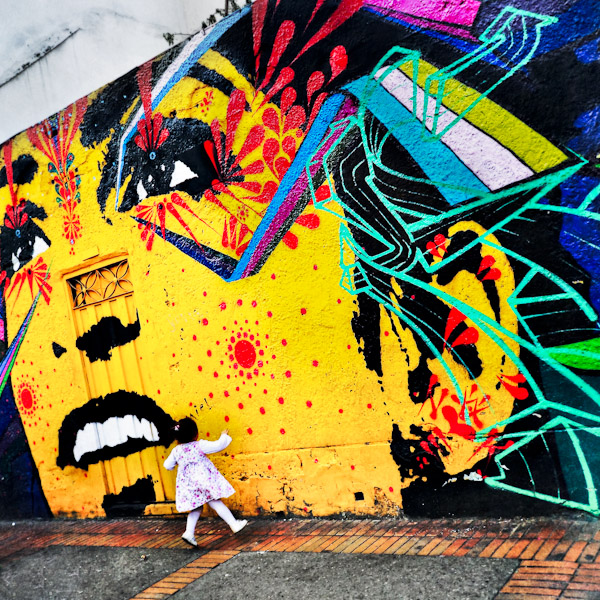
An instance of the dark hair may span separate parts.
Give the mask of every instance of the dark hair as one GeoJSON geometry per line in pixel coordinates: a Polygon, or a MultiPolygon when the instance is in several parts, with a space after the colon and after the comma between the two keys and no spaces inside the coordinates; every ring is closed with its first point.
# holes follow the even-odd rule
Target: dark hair
{"type": "Polygon", "coordinates": [[[173,428],[175,439],[180,443],[188,443],[194,441],[198,435],[198,429],[194,420],[189,417],[185,417],[177,422],[173,428]]]}

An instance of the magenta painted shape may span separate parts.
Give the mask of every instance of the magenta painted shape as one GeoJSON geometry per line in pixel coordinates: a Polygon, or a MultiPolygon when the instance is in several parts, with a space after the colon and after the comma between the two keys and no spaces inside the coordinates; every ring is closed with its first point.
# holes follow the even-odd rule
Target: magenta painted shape
{"type": "Polygon", "coordinates": [[[364,6],[387,12],[399,12],[428,20],[468,27],[472,25],[476,17],[481,4],[481,0],[366,0],[364,6]]]}
{"type": "Polygon", "coordinates": [[[418,27],[424,29],[428,29],[438,31],[455,37],[459,37],[476,43],[480,43],[480,40],[472,35],[471,34],[469,29],[461,28],[457,26],[446,25],[437,22],[433,23],[429,20],[408,16],[403,13],[396,13],[395,17],[401,21],[418,27]]]}

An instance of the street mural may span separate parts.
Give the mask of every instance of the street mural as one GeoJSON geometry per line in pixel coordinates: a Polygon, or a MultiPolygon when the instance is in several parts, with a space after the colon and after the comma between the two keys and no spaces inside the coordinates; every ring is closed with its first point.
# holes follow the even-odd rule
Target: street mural
{"type": "Polygon", "coordinates": [[[600,515],[598,488],[600,481],[600,170],[600,5],[597,0],[443,0],[258,0],[4,144],[0,152],[0,245],[2,405],[0,411],[0,514],[93,516],[172,513],[175,480],[161,465],[173,441],[171,428],[175,420],[192,415],[205,439],[215,439],[226,426],[235,440],[216,462],[238,492],[231,507],[248,515],[529,515],[571,510],[600,515]]]}

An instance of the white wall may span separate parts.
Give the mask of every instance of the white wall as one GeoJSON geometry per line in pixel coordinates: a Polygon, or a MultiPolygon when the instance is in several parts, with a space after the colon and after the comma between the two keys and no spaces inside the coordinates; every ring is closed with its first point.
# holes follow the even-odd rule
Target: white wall
{"type": "MultiPolygon", "coordinates": [[[[112,81],[137,66],[169,48],[168,38],[173,37],[173,43],[177,43],[201,29],[203,22],[218,9],[225,9],[226,0],[0,0],[0,127],[0,143],[63,108],[77,99],[112,81]]],[[[240,7],[246,0],[236,0],[240,7]]]]}

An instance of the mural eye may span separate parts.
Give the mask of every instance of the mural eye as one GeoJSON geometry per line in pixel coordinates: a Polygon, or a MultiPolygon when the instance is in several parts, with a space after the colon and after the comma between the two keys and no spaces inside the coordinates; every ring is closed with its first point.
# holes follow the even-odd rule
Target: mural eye
{"type": "Polygon", "coordinates": [[[156,157],[156,153],[153,151],[149,153],[149,156],[150,160],[154,160],[156,157]]]}
{"type": "MultiPolygon", "coordinates": [[[[34,242],[33,247],[32,259],[48,249],[50,247],[48,243],[42,238],[36,235],[34,242]]],[[[73,244],[75,240],[71,240],[71,244],[73,244]]]]}
{"type": "Polygon", "coordinates": [[[136,189],[138,196],[139,200],[141,200],[145,199],[148,195],[146,190],[143,185],[142,181],[140,180],[137,185],[136,189]]]}
{"type": "Polygon", "coordinates": [[[178,160],[174,164],[174,169],[170,183],[170,187],[173,188],[179,184],[183,182],[198,177],[184,162],[178,160]]]}

